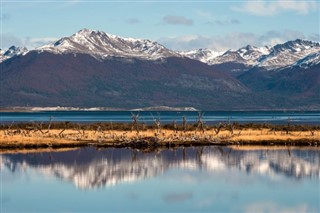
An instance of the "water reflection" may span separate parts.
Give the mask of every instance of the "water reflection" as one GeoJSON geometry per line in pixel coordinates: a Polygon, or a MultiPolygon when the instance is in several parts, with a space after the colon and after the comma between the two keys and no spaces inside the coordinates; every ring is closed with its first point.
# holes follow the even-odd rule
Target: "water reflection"
{"type": "Polygon", "coordinates": [[[3,154],[1,157],[1,169],[6,168],[12,173],[29,171],[30,169],[49,177],[54,177],[64,181],[71,182],[77,187],[83,189],[89,189],[103,187],[107,187],[126,182],[133,182],[162,175],[170,169],[174,170],[179,169],[195,171],[199,170],[214,174],[234,169],[238,170],[243,173],[265,176],[272,179],[283,178],[288,178],[297,180],[306,179],[320,179],[320,148],[307,149],[288,147],[278,148],[246,150],[228,147],[196,147],[194,148],[178,148],[174,150],[159,150],[158,152],[146,153],[141,151],[128,149],[118,149],[112,148],[97,150],[94,148],[86,148],[72,151],[25,154],[3,154]]]}

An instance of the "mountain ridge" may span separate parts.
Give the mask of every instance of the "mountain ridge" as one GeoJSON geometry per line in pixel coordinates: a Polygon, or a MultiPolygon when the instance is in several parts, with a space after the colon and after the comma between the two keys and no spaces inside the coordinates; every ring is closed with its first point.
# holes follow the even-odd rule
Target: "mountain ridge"
{"type": "MultiPolygon", "coordinates": [[[[88,54],[99,60],[109,57],[138,58],[138,59],[151,60],[164,59],[170,57],[187,57],[211,65],[215,65],[229,63],[237,63],[242,64],[248,68],[259,67],[269,70],[277,69],[293,65],[304,58],[315,53],[320,52],[320,42],[299,39],[288,41],[284,43],[271,46],[256,47],[249,44],[236,50],[228,50],[224,52],[218,52],[207,48],[187,51],[177,51],[171,50],[156,42],[146,39],[126,38],[106,33],[102,31],[94,30],[90,30],[85,28],[68,37],[64,37],[54,42],[29,51],[37,51],[40,52],[47,51],[56,54],[64,54],[69,53],[80,54],[88,54]]],[[[21,54],[26,54],[28,51],[25,47],[16,47],[12,46],[4,53],[0,52],[0,62],[21,54]]]]}
{"type": "Polygon", "coordinates": [[[102,58],[110,56],[121,57],[128,57],[154,60],[163,57],[171,57],[176,55],[176,53],[166,48],[162,45],[156,42],[151,41],[146,39],[125,38],[114,35],[108,34],[102,31],[83,29],[69,37],[65,37],[60,39],[52,44],[46,45],[38,48],[35,50],[42,51],[48,51],[54,53],[80,53],[89,54],[95,57],[102,58]]]}

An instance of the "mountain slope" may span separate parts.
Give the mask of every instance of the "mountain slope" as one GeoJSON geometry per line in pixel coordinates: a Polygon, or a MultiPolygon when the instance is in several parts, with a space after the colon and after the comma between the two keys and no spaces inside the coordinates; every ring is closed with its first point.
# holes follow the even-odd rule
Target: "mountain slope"
{"type": "Polygon", "coordinates": [[[239,76],[238,78],[241,82],[252,90],[265,96],[276,96],[283,97],[284,100],[291,100],[297,106],[302,106],[306,107],[308,105],[319,109],[320,97],[320,64],[316,64],[316,65],[308,67],[308,69],[302,68],[298,66],[290,66],[286,68],[279,70],[269,71],[267,72],[258,68],[253,69],[239,76]]]}
{"type": "Polygon", "coordinates": [[[37,51],[32,51],[23,57],[13,58],[5,61],[1,75],[0,81],[3,93],[0,100],[0,106],[79,106],[83,107],[102,106],[126,108],[132,108],[161,105],[174,106],[191,106],[210,109],[228,107],[239,107],[235,103],[244,101],[241,106],[250,106],[251,99],[245,98],[250,91],[238,81],[222,72],[216,71],[206,64],[190,59],[174,57],[154,61],[123,58],[110,58],[100,61],[86,54],[55,54],[47,52],[38,53],[37,51]]]}
{"type": "Polygon", "coordinates": [[[316,53],[312,53],[301,59],[294,63],[292,66],[296,66],[302,68],[307,69],[320,63],[320,52],[314,52],[316,53]]]}

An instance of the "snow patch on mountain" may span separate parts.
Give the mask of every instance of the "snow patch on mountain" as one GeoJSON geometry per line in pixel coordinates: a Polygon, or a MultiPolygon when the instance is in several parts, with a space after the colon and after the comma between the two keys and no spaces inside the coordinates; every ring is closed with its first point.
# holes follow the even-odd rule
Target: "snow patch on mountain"
{"type": "Polygon", "coordinates": [[[237,50],[229,50],[225,52],[216,52],[212,50],[206,49],[202,49],[185,52],[180,52],[181,55],[197,60],[201,61],[210,65],[217,64],[221,64],[230,62],[235,63],[240,63],[244,64],[248,66],[251,66],[256,64],[257,59],[263,55],[266,55],[270,53],[270,47],[267,46],[258,48],[250,45],[241,48],[237,50]]]}
{"type": "Polygon", "coordinates": [[[235,63],[240,63],[245,65],[249,67],[252,66],[256,65],[258,59],[262,56],[266,55],[270,53],[270,47],[267,46],[263,47],[257,47],[249,45],[246,46],[241,48],[237,50],[229,50],[227,51],[222,55],[218,57],[211,61],[211,64],[221,64],[230,62],[235,63]]]}
{"type": "Polygon", "coordinates": [[[299,60],[295,63],[294,62],[293,66],[297,66],[301,68],[307,69],[312,66],[319,64],[320,64],[320,52],[316,52],[316,53],[309,54],[309,55],[299,60]]]}
{"type": "Polygon", "coordinates": [[[247,62],[245,63],[249,65],[253,65],[256,63],[257,59],[264,55],[268,55],[270,52],[270,47],[266,46],[262,47],[259,48],[254,46],[248,45],[245,47],[241,48],[236,52],[247,62]]]}
{"type": "Polygon", "coordinates": [[[0,50],[0,64],[1,62],[13,57],[21,55],[25,55],[28,51],[28,49],[24,47],[21,47],[11,46],[8,50],[4,51],[5,50],[0,50]]]}
{"type": "Polygon", "coordinates": [[[212,60],[217,57],[223,54],[223,52],[217,52],[213,50],[208,49],[204,48],[206,49],[202,49],[187,51],[183,51],[179,52],[180,55],[196,60],[200,61],[204,63],[211,64],[212,60]]]}

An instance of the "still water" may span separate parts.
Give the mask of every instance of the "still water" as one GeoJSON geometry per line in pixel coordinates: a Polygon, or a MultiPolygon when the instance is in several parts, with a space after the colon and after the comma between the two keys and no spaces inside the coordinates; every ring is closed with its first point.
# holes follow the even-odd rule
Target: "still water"
{"type": "Polygon", "coordinates": [[[108,148],[98,150],[92,147],[59,152],[47,152],[23,154],[4,154],[0,155],[2,193],[1,194],[2,212],[300,212],[320,212],[320,148],[275,147],[254,147],[248,148],[211,146],[213,147],[179,148],[172,150],[166,149],[148,153],[136,150],[108,148]]]}
{"type": "MultiPolygon", "coordinates": [[[[89,122],[131,122],[131,111],[45,111],[43,112],[0,112],[0,122],[19,122],[42,121],[47,121],[51,118],[55,121],[89,122]]],[[[206,123],[213,123],[222,121],[254,123],[279,123],[286,124],[289,120],[291,123],[302,124],[320,124],[320,111],[308,112],[279,112],[270,111],[262,112],[246,111],[242,112],[238,111],[205,111],[203,114],[203,118],[206,123]]],[[[192,111],[164,111],[160,112],[152,111],[133,112],[139,115],[139,120],[148,123],[153,122],[154,119],[160,119],[162,123],[169,123],[175,120],[179,123],[184,115],[189,122],[195,122],[198,116],[198,112],[192,111]]]]}

